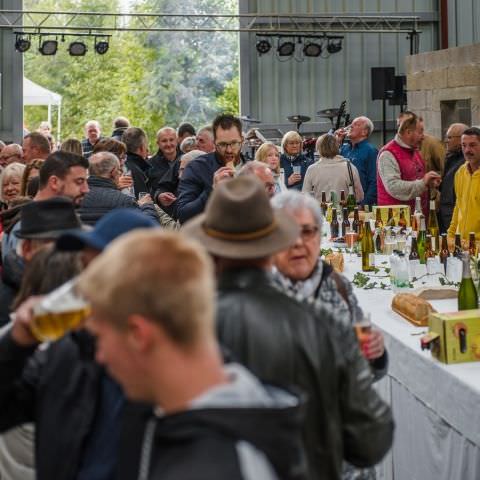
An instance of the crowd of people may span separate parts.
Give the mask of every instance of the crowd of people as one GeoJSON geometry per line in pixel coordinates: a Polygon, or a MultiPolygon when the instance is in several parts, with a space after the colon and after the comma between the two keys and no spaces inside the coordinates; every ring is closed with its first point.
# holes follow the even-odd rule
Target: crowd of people
{"type": "Polygon", "coordinates": [[[373,385],[387,373],[389,360],[381,331],[375,330],[360,348],[352,325],[365,317],[349,281],[321,258],[322,192],[352,191],[359,206],[413,204],[421,196],[425,215],[428,200],[436,199],[441,227],[451,238],[459,231],[465,240],[473,230],[480,240],[480,168],[480,129],[461,124],[449,125],[444,143],[424,134],[424,121],[411,111],[399,116],[397,135],[379,150],[370,142],[374,123],[364,115],[354,119],[349,127],[318,137],[315,158],[303,152],[301,135],[287,131],[280,145],[264,142],[251,162],[242,155],[244,135],[240,118],[224,113],[199,131],[186,122],[175,129],[165,125],[156,133],[157,152],[150,156],[148,135],[123,117],[116,118],[111,136],[104,135],[97,120],[86,122],[84,140],[69,139],[56,146],[48,128],[26,134],[21,145],[0,145],[1,256],[0,319],[0,479],[216,479],[375,479],[375,468],[392,446],[394,425],[391,411],[373,385]],[[40,343],[35,333],[34,309],[40,298],[71,279],[91,310],[83,324],[52,343],[40,343]]]}

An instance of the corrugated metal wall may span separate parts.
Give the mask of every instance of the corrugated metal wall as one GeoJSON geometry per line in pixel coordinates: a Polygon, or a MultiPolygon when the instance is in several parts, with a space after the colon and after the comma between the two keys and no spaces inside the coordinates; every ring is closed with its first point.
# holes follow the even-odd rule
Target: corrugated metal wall
{"type": "MultiPolygon", "coordinates": [[[[371,67],[396,67],[396,75],[405,74],[404,57],[410,53],[410,45],[405,34],[352,34],[346,33],[342,51],[327,58],[306,58],[300,62],[293,60],[281,62],[273,52],[259,57],[255,47],[257,38],[251,34],[241,34],[241,114],[254,116],[269,124],[276,124],[284,131],[292,127],[285,118],[290,114],[303,114],[310,116],[315,123],[305,124],[303,132],[327,129],[328,123],[316,117],[316,111],[337,106],[346,98],[352,117],[365,114],[377,122],[381,120],[381,101],[371,101],[371,67]]],[[[420,52],[438,49],[438,22],[437,1],[427,0],[353,0],[333,1],[311,0],[240,0],[240,11],[255,13],[364,13],[389,13],[416,14],[426,21],[421,23],[420,52]]],[[[388,106],[386,118],[391,119],[399,112],[399,108],[388,106]]]]}
{"type": "Polygon", "coordinates": [[[449,47],[461,46],[480,42],[480,0],[448,0],[448,25],[449,33],[448,37],[449,47]]]}

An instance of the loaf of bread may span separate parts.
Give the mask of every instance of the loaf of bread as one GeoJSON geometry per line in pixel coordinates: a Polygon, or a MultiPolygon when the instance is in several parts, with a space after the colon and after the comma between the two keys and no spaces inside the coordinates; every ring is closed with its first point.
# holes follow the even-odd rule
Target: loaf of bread
{"type": "Polygon", "coordinates": [[[344,269],[344,260],[343,253],[339,252],[329,253],[325,258],[325,261],[333,267],[335,271],[342,273],[344,269]]]}
{"type": "Polygon", "coordinates": [[[392,301],[392,309],[413,324],[417,326],[428,326],[428,318],[430,313],[435,312],[430,303],[423,299],[415,295],[408,293],[401,293],[395,295],[392,301]]]}

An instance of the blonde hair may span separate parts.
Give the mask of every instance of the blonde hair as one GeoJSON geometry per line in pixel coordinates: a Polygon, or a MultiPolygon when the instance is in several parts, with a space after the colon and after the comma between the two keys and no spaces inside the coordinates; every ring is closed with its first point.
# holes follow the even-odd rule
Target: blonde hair
{"type": "MultiPolygon", "coordinates": [[[[255,156],[255,161],[257,161],[268,164],[267,163],[267,157],[268,153],[272,148],[276,150],[278,154],[279,154],[277,146],[274,143],[270,142],[264,142],[257,150],[255,156]]],[[[280,173],[280,161],[277,167],[278,168],[274,171],[275,175],[280,173]]]]}
{"type": "Polygon", "coordinates": [[[138,314],[161,326],[170,338],[179,345],[188,348],[203,340],[214,338],[214,278],[211,260],[199,245],[185,238],[182,234],[177,233],[140,229],[124,235],[112,243],[107,250],[94,260],[81,275],[79,281],[79,288],[81,292],[98,312],[116,327],[122,329],[126,327],[129,316],[138,314]]]}
{"type": "MultiPolygon", "coordinates": [[[[9,179],[15,176],[18,177],[19,184],[21,185],[23,174],[26,167],[24,164],[17,162],[12,162],[4,168],[0,175],[0,200],[4,201],[3,200],[3,184],[5,179],[9,179]]],[[[21,186],[19,189],[19,196],[20,194],[20,190],[21,186]]]]}
{"type": "Polygon", "coordinates": [[[328,158],[333,158],[339,154],[339,148],[337,140],[335,136],[330,134],[322,134],[317,140],[316,145],[316,149],[321,157],[328,158]]]}
{"type": "Polygon", "coordinates": [[[282,150],[284,153],[285,151],[285,144],[289,141],[294,141],[296,140],[302,142],[302,138],[298,132],[294,131],[289,131],[283,136],[281,144],[282,150]]]}

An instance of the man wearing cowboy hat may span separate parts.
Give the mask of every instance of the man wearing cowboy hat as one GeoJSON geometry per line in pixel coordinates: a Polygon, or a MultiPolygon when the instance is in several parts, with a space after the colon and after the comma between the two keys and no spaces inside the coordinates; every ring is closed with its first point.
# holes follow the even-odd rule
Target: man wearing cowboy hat
{"type": "Polygon", "coordinates": [[[390,409],[380,398],[372,387],[372,379],[366,362],[362,356],[352,329],[340,326],[324,311],[315,306],[299,302],[276,288],[271,282],[270,275],[273,254],[294,243],[298,235],[298,226],[286,213],[272,210],[264,187],[256,178],[246,176],[219,183],[210,198],[205,213],[193,219],[184,226],[185,233],[201,242],[215,260],[218,279],[217,331],[221,342],[237,359],[266,382],[293,385],[308,393],[307,412],[303,432],[311,479],[339,479],[343,460],[362,467],[374,465],[387,453],[392,443],[393,423],[390,409]]]}

